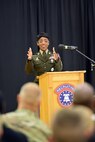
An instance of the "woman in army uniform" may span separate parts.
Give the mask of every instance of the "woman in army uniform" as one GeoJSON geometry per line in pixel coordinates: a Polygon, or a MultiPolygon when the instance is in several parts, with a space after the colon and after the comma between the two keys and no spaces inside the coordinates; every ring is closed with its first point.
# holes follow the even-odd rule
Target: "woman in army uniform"
{"type": "Polygon", "coordinates": [[[40,33],[37,37],[37,46],[39,47],[39,51],[38,53],[33,55],[32,49],[30,47],[27,54],[27,58],[28,57],[25,67],[25,69],[26,73],[31,74],[31,73],[35,73],[36,75],[36,77],[34,81],[35,82],[37,83],[38,81],[37,76],[38,76],[46,72],[61,71],[62,69],[62,62],[58,53],[57,54],[55,50],[53,47],[53,52],[50,52],[48,48],[49,46],[49,38],[47,33],[41,32],[43,33],[40,33]]]}

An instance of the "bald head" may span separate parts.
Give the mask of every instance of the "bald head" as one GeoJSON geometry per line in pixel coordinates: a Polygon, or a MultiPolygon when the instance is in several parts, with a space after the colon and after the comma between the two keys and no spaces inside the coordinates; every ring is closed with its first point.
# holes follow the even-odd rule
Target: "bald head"
{"type": "Polygon", "coordinates": [[[84,105],[90,107],[91,107],[94,94],[94,89],[90,84],[85,82],[85,83],[79,85],[75,88],[74,95],[74,104],[79,105],[84,105]]]}
{"type": "Polygon", "coordinates": [[[27,107],[27,105],[29,109],[29,107],[33,108],[34,106],[37,107],[39,105],[40,101],[41,91],[39,87],[36,83],[32,83],[30,82],[25,84],[21,87],[18,99],[19,107],[27,107]]]}

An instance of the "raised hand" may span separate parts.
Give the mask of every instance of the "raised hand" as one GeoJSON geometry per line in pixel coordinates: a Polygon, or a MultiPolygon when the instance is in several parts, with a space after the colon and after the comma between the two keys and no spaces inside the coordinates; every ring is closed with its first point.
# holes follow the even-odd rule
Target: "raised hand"
{"type": "Polygon", "coordinates": [[[53,46],[53,56],[54,60],[58,60],[59,56],[57,52],[56,54],[55,48],[53,46]]]}
{"type": "Polygon", "coordinates": [[[31,48],[29,48],[27,55],[28,56],[28,60],[31,60],[32,58],[33,53],[31,48]]]}

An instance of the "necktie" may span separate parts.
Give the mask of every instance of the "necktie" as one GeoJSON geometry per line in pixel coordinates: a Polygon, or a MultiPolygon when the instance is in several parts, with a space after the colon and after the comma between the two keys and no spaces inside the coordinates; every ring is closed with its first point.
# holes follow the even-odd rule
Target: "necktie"
{"type": "Polygon", "coordinates": [[[45,50],[44,52],[43,50],[43,56],[47,55],[46,54],[45,50]]]}
{"type": "Polygon", "coordinates": [[[46,57],[46,52],[44,50],[43,55],[44,60],[46,57]]]}

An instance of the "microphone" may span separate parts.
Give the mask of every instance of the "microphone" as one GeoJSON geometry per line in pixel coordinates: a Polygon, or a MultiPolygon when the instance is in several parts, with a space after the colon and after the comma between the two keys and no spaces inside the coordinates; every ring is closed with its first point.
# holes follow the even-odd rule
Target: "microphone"
{"type": "Polygon", "coordinates": [[[59,44],[59,47],[67,50],[75,50],[79,48],[76,46],[72,46],[61,44],[59,44]]]}

